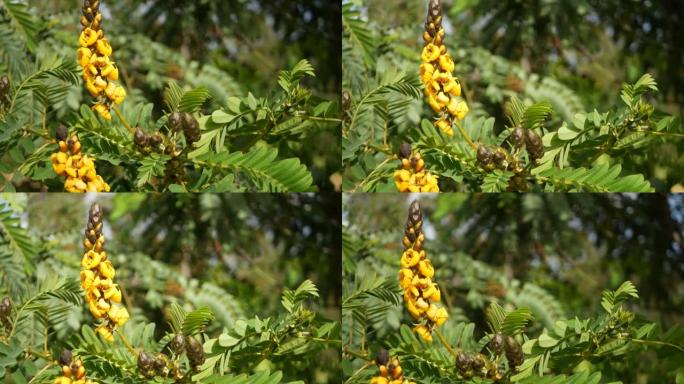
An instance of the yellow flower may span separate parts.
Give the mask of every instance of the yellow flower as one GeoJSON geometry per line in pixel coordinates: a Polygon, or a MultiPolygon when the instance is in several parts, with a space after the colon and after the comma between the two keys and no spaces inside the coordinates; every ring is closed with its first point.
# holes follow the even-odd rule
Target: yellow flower
{"type": "Polygon", "coordinates": [[[440,68],[444,71],[448,73],[452,73],[455,69],[455,65],[452,59],[448,54],[444,54],[439,57],[439,62],[440,68]]]}
{"type": "Polygon", "coordinates": [[[79,65],[83,68],[85,68],[89,63],[91,59],[92,53],[90,49],[82,47],[78,49],[77,54],[77,58],[79,65]]]}
{"type": "Polygon", "coordinates": [[[110,44],[107,39],[103,38],[104,39],[97,40],[96,47],[98,53],[104,56],[111,56],[112,52],[112,48],[110,44]]]}
{"type": "Polygon", "coordinates": [[[423,49],[421,57],[423,62],[432,62],[438,59],[440,55],[440,47],[437,46],[431,43],[428,43],[423,49]]]}
{"type": "Polygon", "coordinates": [[[93,269],[99,265],[101,260],[101,258],[100,254],[94,251],[90,250],[84,256],[82,260],[82,265],[84,269],[93,269]]]}
{"type": "Polygon", "coordinates": [[[115,275],[115,271],[110,261],[109,260],[105,260],[99,264],[99,271],[101,275],[108,279],[112,279],[115,275]]]}
{"type": "Polygon", "coordinates": [[[112,307],[108,313],[109,318],[118,326],[122,326],[127,322],[129,318],[129,314],[125,307],[112,307]]]}
{"type": "Polygon", "coordinates": [[[81,47],[88,47],[92,45],[97,41],[98,37],[98,32],[97,32],[90,28],[85,28],[82,32],[79,39],[79,44],[80,42],[81,47]]]}
{"type": "Polygon", "coordinates": [[[422,315],[424,311],[416,307],[414,301],[408,300],[410,301],[406,301],[407,309],[408,310],[410,315],[415,319],[419,319],[422,315]]]}
{"type": "MultiPolygon", "coordinates": [[[[119,86],[115,86],[111,91],[106,93],[107,97],[118,105],[122,103],[125,98],[126,94],[126,93],[123,87],[119,86]]],[[[109,86],[106,90],[110,90],[109,86]]],[[[109,83],[112,84],[114,83],[109,83]]]]}
{"type": "Polygon", "coordinates": [[[112,301],[116,303],[121,303],[121,301],[122,295],[120,290],[117,285],[111,285],[104,293],[104,297],[107,299],[112,301]]]}
{"type": "Polygon", "coordinates": [[[112,63],[107,63],[102,69],[100,73],[110,81],[114,81],[118,79],[118,70],[114,64],[112,63]]]}
{"type": "Polygon", "coordinates": [[[102,338],[109,342],[113,342],[114,338],[112,331],[107,326],[103,325],[100,326],[96,328],[96,330],[100,335],[102,338]]]}
{"type": "Polygon", "coordinates": [[[439,113],[442,109],[444,105],[440,103],[434,95],[430,95],[428,98],[428,103],[429,105],[435,113],[439,113]]]}
{"type": "Polygon", "coordinates": [[[378,377],[373,377],[370,382],[370,384],[390,384],[389,380],[387,378],[380,376],[376,376],[378,377]]]}
{"type": "Polygon", "coordinates": [[[459,120],[463,120],[469,111],[469,109],[465,101],[453,98],[447,107],[450,114],[459,120]]]}
{"type": "Polygon", "coordinates": [[[461,96],[461,87],[460,83],[456,80],[452,78],[448,83],[443,86],[443,91],[450,94],[450,95],[458,97],[461,96]]]}
{"type": "Polygon", "coordinates": [[[81,285],[83,289],[87,291],[93,284],[95,277],[95,276],[94,272],[88,269],[80,271],[80,275],[81,285]]]}
{"type": "Polygon", "coordinates": [[[88,304],[89,309],[91,313],[95,318],[99,319],[103,318],[106,313],[106,312],[99,308],[97,302],[91,300],[88,304]]]}
{"type": "Polygon", "coordinates": [[[101,296],[101,293],[99,289],[93,284],[88,288],[86,290],[86,294],[85,299],[89,304],[92,303],[96,306],[97,302],[101,296]]]}
{"type": "Polygon", "coordinates": [[[63,376],[62,376],[55,378],[54,384],[71,384],[73,383],[71,379],[63,376]]]}
{"type": "Polygon", "coordinates": [[[430,261],[431,260],[426,259],[420,261],[418,267],[421,274],[423,276],[427,278],[432,278],[434,275],[434,268],[430,261]]]}
{"type": "Polygon", "coordinates": [[[450,122],[445,119],[441,119],[435,122],[435,126],[438,128],[448,136],[453,136],[453,129],[450,122]]]}
{"type": "Polygon", "coordinates": [[[415,327],[414,328],[414,332],[421,336],[424,340],[428,342],[432,342],[432,334],[430,330],[427,326],[423,325],[419,325],[415,327]]]}
{"type": "Polygon", "coordinates": [[[406,289],[410,286],[414,275],[411,269],[406,268],[402,268],[399,273],[400,285],[402,288],[406,289]]]}
{"type": "Polygon", "coordinates": [[[93,106],[93,110],[95,110],[100,116],[106,120],[111,120],[111,114],[108,106],[104,104],[98,103],[93,106]]]}
{"type": "Polygon", "coordinates": [[[433,65],[429,63],[421,63],[419,69],[420,73],[421,81],[426,84],[429,83],[435,70],[433,65]]]}
{"type": "Polygon", "coordinates": [[[412,249],[408,249],[402,254],[401,261],[401,266],[404,268],[410,268],[416,265],[420,260],[420,254],[412,249]]]}

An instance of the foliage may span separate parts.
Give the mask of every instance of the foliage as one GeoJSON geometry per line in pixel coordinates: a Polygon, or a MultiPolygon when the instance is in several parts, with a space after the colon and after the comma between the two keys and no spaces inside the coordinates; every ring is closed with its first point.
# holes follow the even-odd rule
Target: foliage
{"type": "MultiPolygon", "coordinates": [[[[550,191],[627,192],[666,191],[679,188],[683,131],[679,117],[668,115],[656,98],[659,89],[654,78],[647,73],[630,83],[622,84],[620,97],[607,107],[604,103],[588,108],[594,98],[587,100],[572,80],[535,67],[522,66],[511,60],[491,53],[501,42],[461,33],[461,22],[474,23],[458,13],[466,8],[477,7],[490,31],[500,32],[502,18],[483,16],[497,14],[499,8],[506,8],[508,12],[532,12],[506,5],[484,6],[491,2],[455,2],[448,17],[455,33],[448,32],[445,41],[457,62],[457,71],[471,112],[462,123],[463,133],[449,137],[435,128],[429,118],[432,114],[423,99],[418,74],[424,8],[397,0],[388,3],[383,12],[400,12],[401,7],[420,8],[402,23],[384,18],[370,2],[349,0],[343,3],[343,137],[344,191],[394,191],[392,174],[399,166],[397,155],[401,142],[408,142],[421,153],[429,170],[440,176],[440,190],[497,192],[504,191],[550,191]],[[528,118],[523,127],[543,137],[544,156],[537,161],[524,149],[517,146],[511,134],[521,124],[523,115],[528,118]],[[479,147],[501,150],[506,156],[493,170],[484,165],[477,155],[479,147]],[[468,138],[475,142],[475,146],[467,145],[468,138]]],[[[516,44],[526,35],[506,33],[508,46],[516,44]]],[[[610,98],[604,90],[597,98],[603,100],[610,98]]],[[[667,84],[668,78],[663,75],[659,82],[667,84]]]]}
{"type": "MultiPolygon", "coordinates": [[[[153,382],[244,383],[274,383],[335,382],[338,373],[340,325],[334,310],[328,308],[329,284],[321,292],[315,283],[299,274],[292,274],[285,282],[293,287],[271,297],[259,297],[253,283],[232,271],[235,262],[266,280],[281,280],[274,272],[260,271],[253,255],[241,254],[235,261],[228,250],[216,256],[204,255],[213,263],[223,263],[222,274],[188,274],[183,263],[177,264],[170,259],[154,260],[149,254],[132,250],[127,238],[115,236],[118,229],[131,223],[128,213],[131,201],[138,200],[138,206],[144,206],[145,195],[97,198],[103,207],[108,256],[117,270],[117,275],[131,319],[110,344],[94,332],[93,318],[83,304],[83,292],[78,280],[80,265],[80,245],[87,203],[76,196],[60,194],[41,197],[18,194],[3,194],[0,199],[2,228],[0,250],[0,299],[7,297],[11,302],[11,311],[0,321],[0,382],[25,383],[52,383],[61,371],[56,361],[63,348],[69,349],[83,361],[89,379],[107,383],[136,383],[145,381],[139,368],[139,354],[143,352],[156,356],[163,352],[184,374],[177,380],[158,376],[153,382]],[[193,370],[189,356],[171,353],[170,341],[178,333],[202,341],[205,362],[193,370]],[[47,215],[44,206],[62,211],[57,221],[47,215]]],[[[242,209],[242,213],[249,222],[259,220],[259,214],[242,209]]],[[[191,205],[194,200],[188,197],[176,199],[176,206],[191,205]]],[[[313,205],[309,208],[313,216],[321,214],[313,205]]],[[[133,227],[150,227],[155,223],[145,222],[133,227]]],[[[279,292],[281,285],[262,292],[279,292]]],[[[274,256],[279,263],[287,257],[274,256]]],[[[192,236],[189,232],[184,238],[189,241],[192,236]]],[[[318,262],[329,258],[324,254],[318,262]]],[[[227,246],[230,239],[221,239],[227,246]]]]}
{"type": "MultiPolygon", "coordinates": [[[[116,16],[103,20],[121,70],[123,83],[129,95],[111,121],[101,119],[85,105],[80,77],[75,61],[77,44],[78,8],[69,3],[52,16],[43,15],[27,5],[5,1],[0,4],[0,40],[6,48],[0,60],[0,73],[8,75],[11,87],[0,105],[0,151],[3,155],[4,190],[62,190],[60,180],[51,169],[49,155],[57,150],[54,144],[55,130],[62,123],[81,138],[84,152],[97,160],[98,170],[115,191],[203,191],[214,192],[237,191],[263,191],[267,192],[331,190],[336,187],[329,179],[339,168],[339,155],[334,137],[339,122],[336,102],[316,95],[306,83],[315,82],[316,75],[310,61],[303,59],[286,64],[291,68],[279,71],[277,84],[270,79],[271,87],[262,91],[253,85],[257,80],[240,82],[221,66],[223,62],[190,58],[161,41],[154,41],[140,32],[129,30],[117,24],[116,16]],[[195,143],[174,132],[168,120],[173,112],[188,112],[198,121],[202,139],[195,143]],[[163,145],[153,150],[136,145],[134,140],[137,129],[147,136],[159,132],[165,139],[163,145]]],[[[125,10],[113,7],[118,13],[125,10]]]]}
{"type": "MultiPolygon", "coordinates": [[[[546,257],[553,259],[552,243],[532,229],[510,233],[514,240],[494,237],[498,230],[483,231],[492,224],[483,219],[488,215],[462,217],[468,200],[479,198],[466,195],[451,194],[438,198],[437,211],[431,210],[431,199],[421,199],[425,206],[423,227],[427,235],[424,247],[429,250],[450,318],[440,329],[442,335],[428,344],[411,331],[411,317],[404,311],[397,275],[401,253],[402,230],[408,205],[407,199],[351,195],[344,199],[343,256],[343,366],[347,383],[362,383],[377,375],[374,360],[381,346],[400,359],[405,378],[418,383],[487,383],[496,381],[485,379],[467,379],[458,368],[456,356],[461,353],[490,355],[492,337],[497,333],[515,336],[522,346],[525,361],[515,370],[509,369],[500,382],[541,383],[559,383],[640,382],[667,383],[682,379],[681,363],[684,355],[680,312],[665,305],[653,310],[629,280],[620,283],[598,295],[570,291],[567,287],[584,278],[563,275],[563,281],[553,283],[555,270],[567,268],[569,261],[550,262],[556,266],[548,269],[533,259],[518,270],[511,266],[507,248],[525,240],[526,233],[540,243],[537,247],[550,249],[546,257]],[[480,241],[469,245],[457,239],[469,233],[480,241]],[[455,225],[451,215],[461,216],[466,228],[455,225]],[[665,329],[659,324],[673,318],[674,324],[665,329]],[[373,214],[374,209],[388,213],[383,216],[373,214]],[[477,254],[477,260],[467,254],[477,254]]],[[[519,195],[498,194],[481,196],[476,210],[490,210],[480,199],[492,199],[499,222],[516,220],[517,212],[509,208],[519,195]]],[[[551,226],[550,231],[560,238],[571,241],[570,228],[551,226]]],[[[644,291],[649,291],[644,272],[637,270],[631,276],[644,283],[644,291]]],[[[500,357],[495,360],[500,368],[507,369],[507,360],[500,357]]],[[[605,268],[594,266],[594,273],[605,274],[605,268]]],[[[636,237],[646,237],[646,232],[635,232],[636,237]]],[[[677,290],[680,285],[674,282],[670,290],[677,290]]]]}

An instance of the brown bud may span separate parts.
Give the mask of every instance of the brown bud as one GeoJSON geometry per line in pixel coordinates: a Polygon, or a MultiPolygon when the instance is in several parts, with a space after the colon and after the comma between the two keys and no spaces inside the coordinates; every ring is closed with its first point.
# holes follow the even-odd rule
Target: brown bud
{"type": "Polygon", "coordinates": [[[192,366],[196,368],[200,366],[204,363],[205,359],[203,345],[193,337],[188,336],[186,339],[186,344],[187,356],[192,366]]]}
{"type": "Polygon", "coordinates": [[[350,92],[346,90],[345,89],[342,93],[342,99],[341,97],[342,103],[342,109],[345,111],[349,110],[351,106],[352,101],[352,97],[350,92]]]}
{"type": "Polygon", "coordinates": [[[170,348],[175,354],[179,355],[183,353],[185,349],[185,340],[184,336],[180,333],[177,333],[173,338],[170,343],[170,348]]]}
{"type": "Polygon", "coordinates": [[[142,149],[148,146],[149,142],[149,138],[141,128],[136,128],[134,135],[134,144],[140,149],[142,149]]]}
{"type": "Polygon", "coordinates": [[[524,360],[524,356],[522,348],[518,342],[514,338],[510,336],[506,336],[504,340],[505,354],[510,366],[514,368],[522,364],[524,360]]]}
{"type": "Polygon", "coordinates": [[[500,355],[503,351],[504,347],[504,339],[501,333],[496,333],[492,338],[489,343],[489,347],[496,355],[500,355]]]}
{"type": "Polygon", "coordinates": [[[3,75],[0,79],[0,98],[2,98],[8,94],[10,90],[11,85],[9,77],[7,75],[3,75]]]}
{"type": "Polygon", "coordinates": [[[185,113],[183,116],[183,133],[188,143],[193,143],[199,141],[201,134],[200,130],[199,123],[191,114],[185,113]]]}
{"type": "Polygon", "coordinates": [[[412,149],[411,145],[409,143],[403,142],[400,146],[399,154],[400,158],[405,159],[407,159],[411,157],[412,149]]]}
{"type": "Polygon", "coordinates": [[[512,131],[510,135],[510,140],[513,145],[517,148],[521,148],[525,142],[525,130],[520,126],[516,126],[512,131]]]}
{"type": "Polygon", "coordinates": [[[382,365],[386,365],[389,361],[389,355],[388,351],[383,348],[380,348],[378,355],[376,359],[376,363],[378,366],[382,365]]]}
{"type": "Polygon", "coordinates": [[[64,366],[68,366],[71,364],[72,358],[72,351],[67,349],[64,349],[60,355],[60,359],[59,360],[61,365],[64,366]]]}
{"type": "Polygon", "coordinates": [[[62,124],[61,124],[57,127],[56,132],[56,137],[57,141],[66,141],[68,137],[68,128],[62,124]]]}
{"type": "Polygon", "coordinates": [[[531,161],[535,162],[539,159],[543,157],[544,153],[544,149],[543,142],[540,136],[533,131],[529,129],[526,133],[525,142],[527,151],[529,155],[531,161]]]}
{"type": "Polygon", "coordinates": [[[477,371],[481,370],[484,366],[485,366],[486,362],[484,355],[480,353],[477,353],[473,359],[472,364],[473,369],[477,371]]]}
{"type": "Polygon", "coordinates": [[[462,352],[458,352],[457,356],[456,357],[456,365],[460,372],[464,372],[469,370],[471,367],[472,363],[472,359],[466,354],[462,352]]]}
{"type": "Polygon", "coordinates": [[[151,356],[147,353],[143,351],[138,356],[138,362],[137,360],[138,369],[144,374],[142,375],[146,375],[146,372],[150,371],[153,367],[154,361],[153,357],[151,356]]]}
{"type": "Polygon", "coordinates": [[[174,112],[169,115],[167,124],[168,124],[169,129],[174,132],[180,132],[183,128],[183,117],[181,113],[177,112],[174,112]]]}
{"type": "Polygon", "coordinates": [[[152,364],[152,368],[157,374],[158,375],[162,375],[166,372],[164,372],[168,365],[168,358],[165,354],[161,353],[158,353],[156,357],[153,361],[152,364]]]}
{"type": "Polygon", "coordinates": [[[485,166],[491,164],[493,160],[493,155],[491,150],[485,146],[484,145],[480,145],[477,150],[477,160],[480,165],[485,166]]]}
{"type": "Polygon", "coordinates": [[[499,147],[500,148],[497,148],[493,155],[493,159],[495,163],[500,164],[500,165],[504,163],[506,159],[506,155],[503,149],[499,147]]]}

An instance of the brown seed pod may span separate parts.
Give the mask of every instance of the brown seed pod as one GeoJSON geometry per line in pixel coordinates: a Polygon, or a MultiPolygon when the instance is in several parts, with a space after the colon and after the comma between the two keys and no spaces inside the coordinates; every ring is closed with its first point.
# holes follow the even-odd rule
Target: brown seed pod
{"type": "Polygon", "coordinates": [[[154,358],[146,352],[142,351],[138,356],[137,365],[139,370],[144,376],[149,378],[154,376],[154,372],[152,371],[154,364],[154,358]]]}
{"type": "Polygon", "coordinates": [[[147,147],[148,146],[150,137],[147,135],[145,133],[141,128],[136,128],[134,135],[134,143],[139,149],[143,149],[147,147]]]}
{"type": "Polygon", "coordinates": [[[481,370],[484,366],[485,366],[486,362],[484,355],[480,353],[479,353],[477,354],[476,354],[472,361],[472,368],[477,371],[481,370]]]}
{"type": "Polygon", "coordinates": [[[471,357],[470,357],[466,354],[462,352],[459,352],[456,357],[456,365],[460,372],[464,372],[468,371],[471,367],[472,363],[473,362],[471,357]]]}
{"type": "Polygon", "coordinates": [[[72,351],[67,349],[65,349],[61,352],[59,361],[61,365],[65,366],[69,366],[71,364],[72,358],[72,351]]]}
{"type": "Polygon", "coordinates": [[[510,140],[513,145],[517,148],[521,148],[525,143],[525,130],[520,126],[516,126],[512,131],[510,135],[510,140]]]}
{"type": "Polygon", "coordinates": [[[183,128],[183,115],[178,112],[174,112],[169,115],[167,124],[168,124],[169,129],[174,132],[180,132],[183,128]]]}
{"type": "Polygon", "coordinates": [[[342,93],[342,99],[341,97],[342,103],[342,107],[343,111],[348,111],[351,106],[352,101],[352,97],[350,92],[346,90],[345,89],[342,93]]]}
{"type": "Polygon", "coordinates": [[[163,141],[163,139],[160,133],[156,132],[149,136],[149,143],[151,147],[158,148],[160,147],[163,141]]]}
{"type": "Polygon", "coordinates": [[[510,366],[514,368],[522,364],[524,360],[524,356],[522,348],[518,342],[514,338],[510,336],[506,336],[504,340],[505,354],[510,366]]]}
{"type": "Polygon", "coordinates": [[[376,363],[378,366],[382,365],[386,365],[389,361],[389,355],[388,351],[383,348],[380,348],[378,355],[376,359],[376,363]]]}
{"type": "Polygon", "coordinates": [[[499,355],[503,352],[504,348],[504,339],[501,333],[496,333],[492,338],[489,343],[488,345],[490,349],[494,354],[499,355]]]}
{"type": "Polygon", "coordinates": [[[191,144],[200,140],[201,134],[200,130],[199,123],[191,114],[185,113],[183,116],[183,133],[185,137],[187,142],[191,144]]]}
{"type": "Polygon", "coordinates": [[[193,337],[188,336],[186,339],[186,346],[187,356],[192,366],[196,368],[202,365],[205,361],[205,357],[202,343],[201,343],[193,337]]]}
{"type": "Polygon", "coordinates": [[[156,373],[157,375],[162,376],[165,374],[165,369],[167,368],[168,364],[168,358],[165,354],[161,353],[159,353],[153,361],[152,364],[152,368],[156,373]]]}
{"type": "Polygon", "coordinates": [[[66,141],[68,137],[68,128],[62,124],[61,124],[57,127],[55,136],[58,142],[61,141],[66,141]]]}
{"type": "Polygon", "coordinates": [[[411,157],[412,149],[411,145],[409,143],[403,142],[400,146],[399,154],[400,158],[404,159],[408,159],[411,157]]]}
{"type": "Polygon", "coordinates": [[[526,148],[529,155],[531,161],[534,162],[537,160],[542,158],[544,154],[544,149],[543,142],[540,136],[533,131],[529,129],[526,133],[525,140],[526,148]]]}
{"type": "Polygon", "coordinates": [[[482,166],[486,166],[491,164],[493,160],[493,154],[491,150],[485,146],[484,145],[480,145],[477,150],[477,159],[478,163],[482,166]]]}
{"type": "Polygon", "coordinates": [[[0,79],[0,101],[5,98],[8,94],[10,90],[11,86],[10,80],[8,76],[7,75],[3,75],[0,79]]]}
{"type": "Polygon", "coordinates": [[[177,333],[172,339],[170,342],[169,346],[171,350],[172,351],[176,354],[178,355],[182,354],[185,350],[185,340],[184,336],[180,333],[177,333]]]}

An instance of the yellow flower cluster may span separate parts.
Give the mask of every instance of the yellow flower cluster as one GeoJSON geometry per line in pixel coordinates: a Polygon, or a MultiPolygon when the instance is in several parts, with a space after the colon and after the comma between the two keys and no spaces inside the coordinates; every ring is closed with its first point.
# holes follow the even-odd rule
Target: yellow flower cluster
{"type": "Polygon", "coordinates": [[[80,47],[77,52],[78,63],[83,69],[83,76],[86,87],[90,94],[98,99],[93,109],[101,115],[105,120],[112,120],[110,111],[112,103],[121,104],[126,95],[125,89],[114,82],[120,77],[116,64],[109,58],[112,54],[112,47],[104,35],[104,31],[101,28],[102,15],[99,10],[100,0],[84,0],[81,19],[82,30],[79,40],[80,47]]]}
{"type": "Polygon", "coordinates": [[[60,362],[62,366],[62,376],[57,377],[54,382],[54,384],[98,384],[94,381],[86,378],[86,372],[81,361],[77,359],[72,362],[71,351],[65,350],[60,357],[60,362]]]}
{"type": "Polygon", "coordinates": [[[81,153],[81,144],[76,134],[68,138],[68,132],[64,126],[60,126],[57,130],[57,138],[59,151],[51,155],[51,160],[54,171],[59,176],[66,177],[64,188],[67,192],[108,192],[110,187],[97,172],[93,159],[81,153]]]}
{"type": "Polygon", "coordinates": [[[425,86],[425,93],[428,99],[428,103],[435,113],[440,114],[434,124],[449,136],[453,135],[453,119],[463,120],[469,111],[467,104],[461,97],[461,85],[457,78],[452,75],[455,65],[443,42],[445,31],[442,25],[442,17],[440,0],[431,0],[429,6],[423,37],[425,44],[421,56],[420,77],[425,86]]]}
{"type": "Polygon", "coordinates": [[[422,231],[423,217],[419,203],[415,200],[410,207],[405,232],[403,239],[404,251],[401,257],[401,268],[399,274],[400,285],[404,291],[403,297],[410,315],[418,322],[413,330],[427,341],[432,341],[432,329],[436,326],[440,326],[447,320],[448,316],[446,309],[438,304],[441,298],[440,289],[433,280],[435,270],[423,248],[425,237],[422,231]]]}
{"type": "Polygon", "coordinates": [[[394,181],[399,192],[439,192],[438,177],[430,172],[425,170],[425,163],[420,154],[412,151],[411,147],[408,143],[403,143],[400,152],[400,157],[402,162],[401,169],[394,171],[394,181]]]}
{"type": "Polygon", "coordinates": [[[81,285],[85,291],[85,299],[91,313],[96,319],[101,320],[96,330],[106,341],[113,342],[113,333],[117,326],[123,326],[129,318],[129,314],[125,307],[115,305],[121,303],[122,295],[119,286],[113,282],[115,271],[104,249],[105,238],[102,232],[102,213],[98,204],[93,204],[89,212],[89,217],[85,232],[84,246],[85,250],[82,260],[82,269],[80,275],[81,285]]]}
{"type": "Polygon", "coordinates": [[[389,354],[385,349],[381,349],[376,360],[379,371],[379,376],[373,377],[370,382],[370,384],[415,384],[415,383],[403,377],[403,371],[397,358],[390,358],[389,354]]]}

